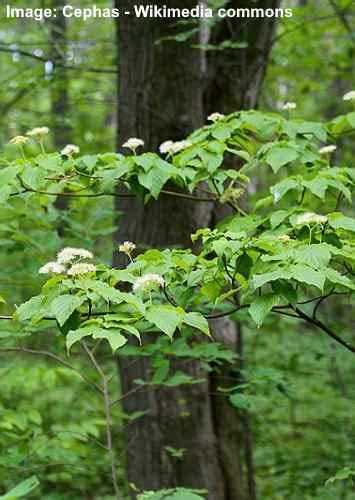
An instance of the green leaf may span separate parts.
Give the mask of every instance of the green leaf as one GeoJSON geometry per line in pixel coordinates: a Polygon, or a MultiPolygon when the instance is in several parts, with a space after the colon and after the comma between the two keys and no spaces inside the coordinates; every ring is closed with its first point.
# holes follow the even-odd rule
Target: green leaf
{"type": "Polygon", "coordinates": [[[227,125],[223,124],[213,127],[212,132],[212,136],[217,139],[224,142],[225,141],[230,137],[233,129],[227,125]]]}
{"type": "Polygon", "coordinates": [[[170,305],[152,305],[148,310],[146,314],[146,319],[152,323],[156,326],[167,335],[171,338],[183,319],[184,312],[181,308],[176,308],[170,305]]]}
{"type": "Polygon", "coordinates": [[[11,187],[9,185],[5,185],[0,188],[0,203],[6,203],[9,198],[12,191],[11,187]]]}
{"type": "Polygon", "coordinates": [[[285,165],[295,160],[298,156],[296,151],[292,148],[284,146],[273,146],[268,152],[265,159],[266,161],[271,167],[276,174],[280,168],[285,165]]]}
{"type": "Polygon", "coordinates": [[[302,248],[297,250],[295,254],[297,261],[301,261],[306,264],[316,269],[327,266],[329,262],[331,257],[331,253],[327,244],[310,244],[312,245],[307,245],[302,248]]]}
{"type": "Polygon", "coordinates": [[[93,338],[96,339],[104,339],[108,341],[111,347],[113,353],[114,353],[121,347],[127,343],[127,339],[121,334],[120,334],[118,330],[109,329],[109,330],[99,328],[95,328],[94,332],[93,333],[93,338]]]}
{"type": "Polygon", "coordinates": [[[36,476],[32,476],[19,484],[4,495],[0,496],[0,500],[15,500],[19,498],[27,496],[31,492],[38,487],[40,483],[36,476]]]}
{"type": "Polygon", "coordinates": [[[120,325],[120,329],[128,332],[135,336],[139,341],[140,345],[141,343],[141,338],[140,333],[138,329],[131,325],[128,325],[124,323],[121,323],[120,325]]]}
{"type": "Polygon", "coordinates": [[[157,158],[152,168],[148,172],[144,171],[139,172],[138,177],[140,184],[150,191],[150,192],[155,199],[158,198],[162,188],[169,179],[179,171],[169,163],[157,158]]]}
{"type": "Polygon", "coordinates": [[[274,197],[275,202],[277,202],[282,199],[283,196],[290,190],[296,189],[300,190],[300,186],[299,182],[291,178],[286,178],[277,184],[273,186],[272,186],[270,190],[274,197]]]}
{"type": "Polygon", "coordinates": [[[248,396],[240,393],[235,393],[229,397],[229,399],[231,403],[235,408],[245,410],[249,410],[251,406],[251,402],[248,396]]]}
{"type": "Polygon", "coordinates": [[[355,219],[350,217],[345,216],[341,213],[340,212],[336,212],[328,215],[329,224],[332,228],[337,229],[342,229],[348,231],[355,232],[355,219]]]}
{"type": "Polygon", "coordinates": [[[182,322],[192,327],[201,331],[207,335],[210,336],[209,325],[207,320],[201,313],[195,312],[189,312],[191,313],[186,313],[182,322]]]}
{"type": "Polygon", "coordinates": [[[303,181],[303,185],[308,189],[315,195],[322,199],[324,199],[326,191],[328,187],[328,182],[324,179],[320,178],[316,178],[310,181],[303,181]]]}
{"type": "Polygon", "coordinates": [[[95,327],[89,326],[91,327],[85,327],[74,330],[69,331],[69,332],[66,337],[66,345],[68,353],[69,353],[72,346],[74,344],[78,342],[83,338],[87,336],[92,336],[93,332],[96,327],[95,327]]]}
{"type": "Polygon", "coordinates": [[[291,211],[287,210],[279,210],[277,211],[272,213],[272,214],[270,218],[271,228],[273,229],[278,226],[290,215],[291,211]]]}
{"type": "Polygon", "coordinates": [[[89,280],[88,287],[101,296],[105,301],[114,303],[115,304],[120,304],[124,302],[133,306],[139,311],[143,313],[145,309],[144,305],[140,298],[131,293],[122,292],[113,287],[110,286],[106,283],[95,280],[89,280]]]}
{"type": "Polygon", "coordinates": [[[78,329],[79,330],[73,330],[68,333],[66,340],[66,345],[68,352],[69,352],[73,344],[80,341],[85,337],[90,336],[94,339],[104,339],[108,341],[111,347],[113,352],[114,352],[121,347],[127,343],[127,339],[122,335],[120,334],[118,329],[105,329],[100,327],[96,325],[89,325],[78,329]]]}
{"type": "Polygon", "coordinates": [[[21,177],[25,185],[33,189],[38,189],[43,183],[45,179],[45,172],[44,170],[37,167],[38,168],[30,168],[30,167],[25,169],[21,177]]]}
{"type": "Polygon", "coordinates": [[[290,277],[290,273],[289,271],[285,269],[280,268],[278,269],[270,272],[257,275],[254,275],[253,279],[252,280],[252,284],[253,288],[258,288],[262,286],[267,283],[278,280],[279,279],[289,279],[290,277]]]}
{"type": "Polygon", "coordinates": [[[169,373],[170,367],[170,361],[165,359],[159,361],[159,364],[157,368],[154,373],[151,383],[156,384],[161,384],[167,377],[169,373]]]}
{"type": "Polygon", "coordinates": [[[342,275],[336,270],[331,268],[327,268],[326,272],[326,276],[327,280],[331,281],[332,283],[340,285],[350,289],[351,290],[355,290],[355,282],[354,282],[346,276],[342,275]]]}
{"type": "Polygon", "coordinates": [[[293,278],[299,282],[314,286],[323,291],[326,275],[324,272],[317,271],[306,265],[300,264],[292,265],[290,269],[293,278]]]}
{"type": "Polygon", "coordinates": [[[65,294],[67,295],[62,295],[53,300],[51,304],[51,310],[58,322],[60,326],[63,326],[67,319],[71,316],[73,312],[81,306],[85,300],[85,297],[80,297],[73,295],[65,294]]]}
{"type": "Polygon", "coordinates": [[[192,376],[185,373],[181,371],[178,371],[175,373],[169,378],[163,382],[163,385],[169,387],[176,387],[181,385],[192,384],[196,384],[205,382],[205,379],[197,379],[192,376]]]}
{"type": "Polygon", "coordinates": [[[0,186],[2,187],[7,184],[11,184],[12,182],[16,177],[18,173],[18,168],[14,167],[6,167],[2,169],[0,169],[0,186]]]}
{"type": "Polygon", "coordinates": [[[40,312],[42,308],[45,299],[41,294],[37,296],[33,297],[29,300],[17,308],[14,317],[21,322],[29,319],[40,312]]]}
{"type": "Polygon", "coordinates": [[[351,127],[355,128],[355,112],[351,112],[346,115],[348,121],[351,126],[351,127]]]}
{"type": "Polygon", "coordinates": [[[272,290],[277,294],[285,298],[288,302],[293,303],[297,302],[297,293],[289,282],[280,280],[282,281],[278,281],[272,282],[272,290]]]}
{"type": "Polygon", "coordinates": [[[272,309],[275,306],[279,304],[280,299],[279,295],[271,294],[266,294],[256,298],[252,303],[249,308],[249,313],[259,328],[263,323],[265,318],[272,309]]]}

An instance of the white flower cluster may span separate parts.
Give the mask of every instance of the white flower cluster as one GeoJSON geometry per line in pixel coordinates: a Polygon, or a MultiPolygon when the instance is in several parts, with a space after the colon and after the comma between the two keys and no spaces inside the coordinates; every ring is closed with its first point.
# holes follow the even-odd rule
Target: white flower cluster
{"type": "Polygon", "coordinates": [[[144,141],[140,139],[136,138],[129,138],[122,146],[122,147],[127,148],[135,152],[138,147],[140,147],[144,146],[144,141]]]}
{"type": "Polygon", "coordinates": [[[36,127],[26,133],[26,136],[20,135],[16,136],[8,142],[11,144],[20,145],[21,145],[25,144],[29,139],[31,137],[35,137],[39,138],[49,133],[49,128],[47,127],[36,127]]]}
{"type": "Polygon", "coordinates": [[[146,274],[137,279],[133,286],[133,291],[138,292],[136,291],[148,292],[158,288],[162,288],[164,286],[165,282],[162,276],[155,274],[146,274]]]}
{"type": "Polygon", "coordinates": [[[335,145],[327,145],[329,146],[325,146],[319,149],[319,151],[318,151],[320,155],[326,155],[334,152],[337,148],[337,146],[335,145]]]}
{"type": "Polygon", "coordinates": [[[167,154],[172,155],[177,153],[183,150],[192,145],[191,142],[186,140],[174,142],[170,140],[164,142],[160,145],[159,150],[161,154],[167,154]]]}
{"type": "Polygon", "coordinates": [[[286,110],[293,110],[297,108],[297,104],[294,102],[287,102],[283,105],[283,109],[286,110]]]}
{"type": "Polygon", "coordinates": [[[296,224],[298,226],[316,224],[323,224],[327,223],[329,217],[310,212],[307,212],[297,217],[296,224]]]}
{"type": "Polygon", "coordinates": [[[65,266],[56,262],[52,261],[54,262],[49,262],[43,266],[38,270],[39,274],[64,274],[65,272],[65,266]]]}
{"type": "Polygon", "coordinates": [[[119,245],[119,251],[126,254],[130,256],[132,252],[136,249],[136,245],[134,243],[127,241],[126,240],[123,244],[119,245]]]}
{"type": "Polygon", "coordinates": [[[61,155],[65,156],[70,157],[75,154],[79,154],[80,150],[81,149],[77,146],[72,144],[67,144],[61,151],[61,155]]]}
{"type": "Polygon", "coordinates": [[[16,136],[9,141],[10,144],[21,145],[25,144],[28,140],[29,139],[25,136],[19,135],[20,136],[16,136]]]}
{"type": "Polygon", "coordinates": [[[355,100],[355,90],[353,90],[348,92],[343,96],[343,100],[345,101],[348,101],[355,100]]]}
{"type": "Polygon", "coordinates": [[[213,122],[217,122],[217,121],[222,119],[226,116],[225,115],[218,112],[214,112],[208,116],[207,120],[213,122]]]}
{"type": "Polygon", "coordinates": [[[57,257],[57,262],[61,264],[66,264],[76,259],[76,258],[87,259],[91,259],[93,258],[93,254],[89,251],[85,249],[79,248],[78,248],[67,247],[62,250],[59,253],[57,257]]]}
{"type": "Polygon", "coordinates": [[[27,136],[32,137],[40,137],[48,134],[49,132],[49,128],[47,127],[36,127],[26,133],[27,136]]]}
{"type": "Polygon", "coordinates": [[[88,263],[77,263],[75,264],[74,264],[68,269],[67,274],[71,276],[73,276],[85,274],[96,271],[96,266],[92,264],[88,263]]]}
{"type": "Polygon", "coordinates": [[[85,249],[67,247],[60,251],[55,262],[49,262],[39,269],[39,274],[65,274],[73,276],[84,274],[97,271],[95,265],[82,262],[78,262],[82,259],[93,259],[93,254],[85,249]]]}

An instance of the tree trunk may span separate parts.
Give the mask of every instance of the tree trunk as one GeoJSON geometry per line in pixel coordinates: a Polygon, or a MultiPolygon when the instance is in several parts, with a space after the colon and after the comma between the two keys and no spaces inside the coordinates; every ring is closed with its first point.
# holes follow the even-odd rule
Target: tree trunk
{"type": "MultiPolygon", "coordinates": [[[[203,124],[202,90],[200,74],[200,51],[190,49],[186,45],[173,42],[155,43],[162,37],[177,33],[174,21],[162,20],[136,19],[132,16],[118,23],[118,44],[119,72],[118,95],[119,108],[118,117],[118,147],[128,137],[138,137],[144,139],[147,150],[155,150],[161,142],[168,139],[177,140],[203,124]]],[[[127,470],[128,481],[133,483],[141,490],[153,490],[180,485],[209,489],[211,499],[224,499],[224,481],[218,458],[217,446],[213,426],[208,379],[204,383],[191,386],[182,386],[172,389],[142,390],[124,399],[124,410],[129,413],[148,410],[148,414],[128,425],[125,434],[127,438],[127,470]],[[168,446],[186,450],[183,460],[177,460],[167,452],[168,446]]],[[[175,246],[189,246],[191,234],[197,227],[209,224],[210,211],[195,203],[166,197],[145,206],[138,200],[118,200],[116,210],[125,214],[118,222],[119,226],[116,241],[130,240],[135,242],[140,250],[152,246],[160,248],[175,246]]],[[[120,359],[122,393],[127,393],[135,386],[134,380],[138,378],[148,379],[151,369],[149,360],[120,359]]],[[[198,378],[205,377],[198,362],[191,361],[181,369],[198,378]]],[[[196,3],[192,0],[169,2],[169,7],[193,7],[196,3]]],[[[130,10],[135,0],[118,0],[117,5],[123,10],[130,10]]],[[[174,369],[181,368],[179,361],[173,361],[174,369]]],[[[116,254],[115,264],[121,264],[116,254]]]]}
{"type": "MultiPolygon", "coordinates": [[[[245,48],[233,49],[227,49],[220,51],[212,51],[208,59],[208,79],[205,94],[205,106],[208,113],[216,111],[223,113],[229,113],[237,110],[254,108],[257,103],[264,78],[277,22],[277,18],[268,18],[240,18],[234,21],[226,19],[219,23],[211,36],[210,43],[217,45],[228,39],[237,42],[242,42],[246,44],[245,48]]],[[[275,9],[280,7],[281,0],[259,0],[251,3],[250,0],[231,0],[226,7],[235,8],[251,8],[275,9]]]]}
{"type": "MultiPolygon", "coordinates": [[[[66,19],[63,15],[59,14],[57,16],[50,19],[50,45],[51,59],[53,66],[50,90],[51,104],[51,122],[52,135],[54,139],[54,144],[57,150],[61,150],[66,144],[70,143],[71,129],[69,125],[69,95],[68,88],[69,84],[67,72],[64,66],[66,62],[66,54],[67,28],[66,19]]],[[[56,200],[55,205],[59,210],[63,211],[68,208],[68,198],[61,196],[56,200]]],[[[65,0],[52,0],[52,6],[59,13],[66,3],[65,0]]],[[[58,229],[59,236],[63,236],[64,232],[64,223],[60,222],[58,229]]]]}
{"type": "MultiPolygon", "coordinates": [[[[266,65],[274,24],[272,20],[257,21],[257,31],[245,29],[250,46],[242,51],[221,52],[207,59],[207,67],[201,64],[201,54],[182,43],[169,42],[155,43],[159,38],[174,34],[181,26],[176,27],[176,21],[164,20],[135,19],[133,15],[117,23],[119,81],[118,86],[118,148],[129,137],[143,138],[147,150],[155,150],[160,143],[167,139],[178,140],[203,123],[203,116],[212,111],[230,112],[242,107],[255,106],[266,65]],[[240,68],[246,68],[247,73],[240,77],[240,68]]],[[[224,367],[221,372],[202,384],[168,389],[150,390],[142,389],[123,399],[124,410],[129,413],[148,410],[147,414],[127,425],[125,432],[127,443],[127,479],[141,490],[154,490],[166,487],[181,486],[208,489],[210,500],[242,500],[256,498],[251,486],[246,488],[242,472],[242,458],[246,445],[244,437],[246,427],[225,398],[211,396],[225,373],[229,373],[230,367],[224,367]],[[166,446],[186,449],[182,460],[175,460],[167,451],[166,446]]],[[[190,245],[190,235],[198,226],[208,226],[214,217],[211,206],[162,197],[144,206],[140,201],[129,199],[117,199],[116,211],[125,215],[117,221],[119,228],[115,237],[117,243],[126,240],[135,242],[141,251],[152,246],[160,248],[190,245]]],[[[119,363],[123,395],[135,387],[134,379],[148,379],[151,369],[149,359],[121,359],[119,363]]],[[[236,332],[233,324],[226,321],[215,323],[220,339],[230,338],[232,348],[236,350],[236,332]]],[[[199,378],[204,375],[198,362],[192,361],[182,367],[180,361],[174,360],[173,366],[199,378]]],[[[230,38],[225,22],[220,22],[212,44],[230,38]]],[[[191,0],[169,1],[169,7],[193,7],[196,3],[191,0]]],[[[134,0],[116,0],[116,5],[122,10],[131,10],[134,0]]],[[[117,252],[114,256],[114,264],[121,267],[122,263],[117,252]]],[[[242,7],[241,2],[232,2],[232,6],[242,7]]]]}
{"type": "MultiPolygon", "coordinates": [[[[69,112],[69,96],[68,87],[69,85],[67,72],[64,66],[66,62],[66,31],[67,33],[66,19],[63,15],[59,14],[55,18],[51,18],[50,23],[50,44],[51,60],[53,65],[51,85],[50,89],[51,93],[51,118],[52,122],[51,126],[54,138],[55,146],[59,149],[65,146],[70,140],[71,131],[68,120],[69,112]]],[[[52,6],[59,12],[66,3],[64,0],[52,0],[52,6]]]]}

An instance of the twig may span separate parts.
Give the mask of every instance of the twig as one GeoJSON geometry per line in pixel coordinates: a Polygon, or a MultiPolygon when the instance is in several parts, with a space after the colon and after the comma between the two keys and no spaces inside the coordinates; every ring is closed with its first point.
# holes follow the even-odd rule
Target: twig
{"type": "Polygon", "coordinates": [[[21,352],[34,355],[40,355],[52,359],[58,363],[70,369],[78,374],[85,383],[98,392],[102,395],[104,391],[97,384],[89,379],[84,375],[79,370],[69,363],[58,356],[48,351],[36,350],[24,348],[16,347],[10,347],[8,348],[0,348],[0,353],[10,352],[21,352]]]}
{"type": "Polygon", "coordinates": [[[324,332],[334,340],[341,345],[351,352],[355,354],[355,347],[348,343],[336,334],[328,327],[319,320],[310,316],[309,316],[300,309],[296,307],[293,308],[299,317],[309,323],[317,327],[324,332]]]}
{"type": "Polygon", "coordinates": [[[82,341],[82,345],[89,358],[95,369],[96,369],[102,380],[103,390],[104,405],[106,421],[106,427],[107,449],[110,461],[111,467],[111,476],[116,498],[116,500],[121,500],[121,496],[119,488],[117,481],[115,458],[113,447],[111,427],[111,410],[110,412],[111,404],[109,394],[108,379],[93,353],[84,341],[82,341]]]}

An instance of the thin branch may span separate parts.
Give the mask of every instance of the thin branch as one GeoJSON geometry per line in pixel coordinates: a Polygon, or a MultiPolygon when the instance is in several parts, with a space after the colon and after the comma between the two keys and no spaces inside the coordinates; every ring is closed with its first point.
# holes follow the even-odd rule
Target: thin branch
{"type": "Polygon", "coordinates": [[[79,370],[69,363],[58,356],[48,351],[36,350],[24,348],[16,347],[10,347],[8,348],[0,348],[0,352],[6,353],[10,352],[21,352],[34,355],[38,355],[46,357],[52,359],[58,363],[68,368],[77,373],[84,382],[93,389],[98,392],[102,395],[103,391],[97,384],[89,379],[79,370]]]}
{"type": "Polygon", "coordinates": [[[102,379],[103,389],[104,407],[105,411],[106,423],[106,427],[107,449],[110,461],[111,467],[111,476],[116,498],[116,500],[121,500],[121,494],[118,486],[116,469],[115,458],[113,447],[112,435],[111,426],[112,425],[111,418],[111,404],[109,394],[108,379],[93,353],[84,341],[82,341],[82,345],[90,360],[94,367],[97,371],[102,379]]]}
{"type": "MultiPolygon", "coordinates": [[[[12,48],[1,45],[0,48],[0,52],[12,54],[16,54],[36,60],[39,62],[47,63],[47,62],[51,61],[51,57],[40,56],[22,49],[12,48]]],[[[83,67],[79,67],[71,65],[67,65],[62,63],[56,63],[57,66],[66,69],[91,73],[108,74],[117,74],[117,69],[103,68],[83,67]]]]}
{"type": "Polygon", "coordinates": [[[296,307],[294,309],[298,316],[305,321],[315,326],[324,332],[334,340],[341,345],[351,352],[355,354],[355,347],[348,343],[332,331],[332,330],[319,320],[310,316],[309,316],[300,309],[296,307]]]}
{"type": "MultiPolygon", "coordinates": [[[[88,193],[89,194],[81,193],[80,194],[73,192],[50,192],[41,190],[37,190],[23,184],[24,190],[16,192],[10,194],[10,196],[15,196],[23,194],[29,192],[51,196],[58,196],[88,198],[95,198],[99,197],[108,196],[122,198],[136,198],[136,195],[129,193],[114,192],[110,192],[88,193]]],[[[176,192],[172,191],[162,190],[160,194],[167,195],[177,197],[193,201],[200,202],[209,202],[211,203],[217,200],[209,197],[200,197],[183,193],[176,192]]]]}

